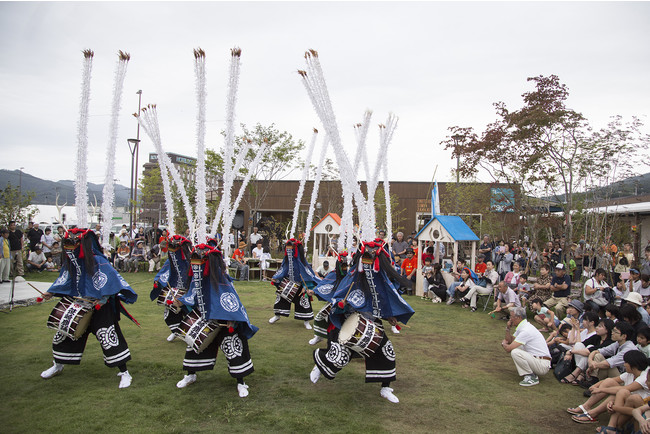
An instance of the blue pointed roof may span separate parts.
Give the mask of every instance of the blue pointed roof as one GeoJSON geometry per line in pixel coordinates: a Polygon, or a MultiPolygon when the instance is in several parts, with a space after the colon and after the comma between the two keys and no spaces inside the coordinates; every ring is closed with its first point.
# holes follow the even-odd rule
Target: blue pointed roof
{"type": "Polygon", "coordinates": [[[459,216],[439,215],[434,215],[432,219],[420,230],[416,236],[417,238],[434,220],[438,220],[444,228],[452,237],[455,241],[476,241],[481,240],[473,232],[470,228],[459,216]]]}

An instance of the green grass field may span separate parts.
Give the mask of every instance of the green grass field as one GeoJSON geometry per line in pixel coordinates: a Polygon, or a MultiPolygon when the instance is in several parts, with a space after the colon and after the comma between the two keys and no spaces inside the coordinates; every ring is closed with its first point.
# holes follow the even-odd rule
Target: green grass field
{"type": "MultiPolygon", "coordinates": [[[[284,318],[272,326],[268,322],[275,296],[269,283],[235,283],[253,323],[261,329],[249,342],[256,371],[246,379],[251,394],[245,399],[238,398],[235,380],[228,375],[224,357],[219,354],[215,371],[200,372],[196,383],[184,389],[177,389],[175,383],[183,377],[182,364],[185,346],[179,339],[169,344],[165,339],[169,332],[162,318],[162,308],[149,301],[152,277],[145,273],[124,275],[139,295],[138,302],[126,308],[141,322],[141,329],[123,317],[121,325],[133,357],[128,367],[134,379],[129,389],[118,390],[117,369],[105,368],[98,342],[91,336],[80,366],[67,366],[62,374],[49,380],[42,380],[38,374],[52,364],[51,342],[54,332],[44,325],[56,301],[16,309],[0,314],[0,383],[4,392],[0,412],[0,431],[5,432],[298,432],[338,433],[351,432],[454,432],[514,432],[518,433],[593,432],[596,426],[574,424],[564,409],[583,402],[582,389],[558,383],[550,373],[535,387],[525,388],[518,385],[520,379],[509,356],[500,347],[505,323],[478,312],[472,313],[457,306],[435,305],[415,297],[405,297],[417,312],[401,334],[390,336],[397,354],[397,381],[392,384],[401,402],[394,405],[379,396],[380,384],[364,384],[363,362],[355,358],[333,382],[323,378],[315,385],[309,381],[313,348],[306,342],[314,335],[298,321],[284,318]]],[[[54,280],[55,276],[42,274],[27,279],[54,280]]],[[[316,302],[313,310],[318,311],[322,303],[316,302]]]]}

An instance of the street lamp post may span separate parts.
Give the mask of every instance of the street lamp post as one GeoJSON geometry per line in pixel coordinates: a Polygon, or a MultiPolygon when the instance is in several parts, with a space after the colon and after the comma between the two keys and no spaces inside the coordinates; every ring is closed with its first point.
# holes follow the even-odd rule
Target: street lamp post
{"type": "MultiPolygon", "coordinates": [[[[132,229],[133,223],[137,223],[137,216],[133,216],[137,209],[137,190],[138,168],[139,146],[140,138],[139,140],[140,126],[138,121],[136,139],[127,139],[132,156],[131,180],[130,203],[130,217],[129,234],[132,229]]],[[[138,90],[136,93],[138,96],[138,115],[141,110],[141,104],[142,90],[138,90]]]]}
{"type": "Polygon", "coordinates": [[[140,139],[127,139],[127,140],[132,157],[131,166],[131,176],[129,209],[130,217],[129,234],[136,219],[134,217],[134,207],[135,203],[134,190],[134,182],[135,184],[135,194],[137,194],[137,157],[139,146],[140,139]]]}

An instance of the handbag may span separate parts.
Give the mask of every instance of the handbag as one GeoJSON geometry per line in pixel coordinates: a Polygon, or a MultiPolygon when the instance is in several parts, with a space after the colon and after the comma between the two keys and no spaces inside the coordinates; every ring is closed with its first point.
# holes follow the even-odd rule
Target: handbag
{"type": "Polygon", "coordinates": [[[566,360],[564,357],[564,353],[562,353],[562,358],[559,360],[554,369],[554,374],[557,380],[560,381],[567,376],[572,373],[573,369],[573,358],[566,360]]]}

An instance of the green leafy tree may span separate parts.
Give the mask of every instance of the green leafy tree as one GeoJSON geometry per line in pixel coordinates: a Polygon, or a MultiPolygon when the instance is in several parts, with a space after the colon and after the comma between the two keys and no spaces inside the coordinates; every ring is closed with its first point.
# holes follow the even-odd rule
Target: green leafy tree
{"type": "Polygon", "coordinates": [[[573,236],[572,210],[576,209],[576,193],[583,187],[588,176],[602,176],[612,164],[613,157],[624,147],[626,155],[636,155],[632,140],[626,143],[619,143],[611,134],[593,134],[586,119],[581,113],[567,107],[566,103],[569,93],[567,86],[561,83],[556,75],[527,78],[535,84],[535,89],[523,94],[523,108],[512,111],[502,102],[495,103],[497,118],[479,136],[470,128],[450,127],[450,136],[443,142],[452,152],[454,158],[461,157],[460,174],[470,174],[482,169],[493,177],[494,181],[520,184],[523,194],[533,196],[553,196],[561,205],[565,214],[567,239],[571,240],[573,236]],[[454,136],[460,136],[463,140],[453,140],[454,136]]]}
{"type": "Polygon", "coordinates": [[[32,191],[22,192],[18,187],[14,187],[8,182],[6,187],[0,191],[0,220],[3,225],[7,224],[11,221],[15,221],[19,224],[23,224],[33,218],[38,211],[36,207],[31,205],[32,200],[36,194],[32,191]]]}
{"type": "Polygon", "coordinates": [[[285,131],[281,132],[272,124],[268,126],[264,126],[258,123],[252,130],[247,128],[245,124],[241,124],[242,134],[235,138],[237,149],[243,149],[245,140],[251,144],[239,174],[243,178],[250,170],[254,170],[247,188],[248,192],[243,199],[248,207],[249,215],[254,217],[269,193],[271,187],[275,181],[285,178],[294,170],[302,167],[303,162],[299,159],[299,154],[304,148],[304,144],[301,140],[295,141],[290,133],[285,131]],[[257,167],[251,169],[251,163],[266,143],[266,147],[262,160],[257,167]]]}

